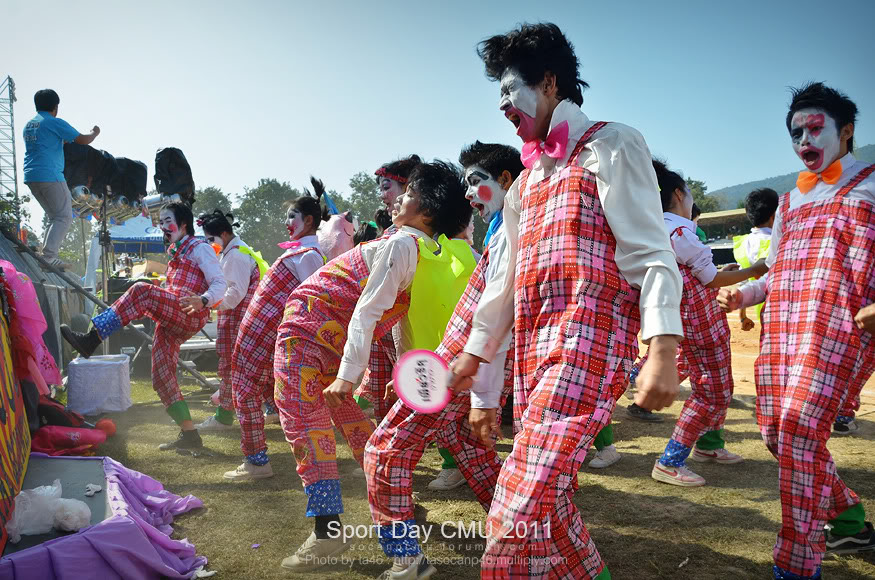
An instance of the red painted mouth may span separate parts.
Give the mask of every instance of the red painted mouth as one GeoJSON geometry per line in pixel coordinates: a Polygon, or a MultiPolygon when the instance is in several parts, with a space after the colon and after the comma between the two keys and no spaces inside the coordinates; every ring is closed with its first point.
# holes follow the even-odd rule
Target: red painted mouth
{"type": "Polygon", "coordinates": [[[799,155],[803,162],[809,170],[814,171],[820,168],[823,162],[823,151],[815,147],[807,146],[800,150],[799,155]]]}

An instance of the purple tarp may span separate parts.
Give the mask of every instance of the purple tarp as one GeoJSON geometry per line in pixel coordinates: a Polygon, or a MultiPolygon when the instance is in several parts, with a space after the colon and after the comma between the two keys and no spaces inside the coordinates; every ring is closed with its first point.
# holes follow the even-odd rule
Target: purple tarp
{"type": "MultiPolygon", "coordinates": [[[[206,558],[195,555],[195,546],[186,540],[173,540],[169,536],[172,531],[170,524],[175,516],[202,506],[202,501],[191,495],[180,497],[164,490],[161,483],[141,473],[129,469],[108,457],[102,457],[107,486],[103,493],[107,494],[112,516],[99,524],[85,528],[74,534],[47,541],[37,546],[0,558],[0,580],[27,580],[38,579],[81,580],[87,578],[135,580],[163,577],[174,579],[190,578],[197,568],[206,564],[206,558]]],[[[95,460],[91,456],[80,459],[95,460]]]]}

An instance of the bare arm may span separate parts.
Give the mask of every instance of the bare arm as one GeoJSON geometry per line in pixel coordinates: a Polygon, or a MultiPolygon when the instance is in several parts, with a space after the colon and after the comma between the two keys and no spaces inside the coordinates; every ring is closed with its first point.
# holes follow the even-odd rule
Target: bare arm
{"type": "Polygon", "coordinates": [[[75,143],[82,145],[88,145],[94,141],[100,132],[100,128],[96,124],[93,128],[91,133],[87,134],[81,134],[77,136],[74,140],[75,143]]]}
{"type": "Polygon", "coordinates": [[[743,282],[751,278],[758,278],[765,274],[768,270],[763,259],[748,268],[740,269],[724,269],[718,272],[712,281],[705,286],[708,288],[719,288],[736,284],[743,282]]]}

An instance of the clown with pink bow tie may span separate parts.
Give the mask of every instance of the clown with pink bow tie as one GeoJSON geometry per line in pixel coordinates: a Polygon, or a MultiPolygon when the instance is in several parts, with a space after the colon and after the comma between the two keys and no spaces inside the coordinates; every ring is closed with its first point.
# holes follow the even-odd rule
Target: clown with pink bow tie
{"type": "Polygon", "coordinates": [[[271,477],[273,473],[269,460],[264,432],[265,417],[261,411],[262,403],[268,403],[269,408],[273,406],[273,372],[274,346],[286,299],[297,286],[326,263],[326,259],[317,240],[316,232],[322,222],[328,218],[328,211],[320,202],[324,189],[321,181],[311,178],[316,196],[304,195],[295,200],[288,209],[286,225],[289,233],[289,240],[278,245],[286,251],[271,266],[261,280],[250,302],[240,327],[233,353],[231,377],[232,394],[241,431],[241,447],[245,461],[235,469],[225,473],[223,478],[235,481],[247,481],[271,477]]]}
{"type": "Polygon", "coordinates": [[[638,376],[637,404],[653,411],[672,404],[678,391],[675,351],[683,331],[680,317],[681,279],[663,224],[657,184],[647,144],[637,131],[619,123],[592,122],[580,109],[587,84],[578,78],[578,60],[566,36],[553,24],[528,24],[481,42],[478,51],[489,78],[500,81],[499,108],[523,142],[522,161],[526,168],[506,193],[502,227],[509,245],[498,266],[504,275],[487,281],[463,352],[452,365],[455,377],[451,387],[458,390],[470,387],[481,363],[493,360],[514,320],[515,419],[520,429],[499,474],[487,521],[487,544],[481,568],[482,578],[610,578],[609,574],[572,499],[577,483],[576,473],[597,433],[609,423],[618,396],[625,390],[628,370],[637,353],[639,328],[654,354],[638,376]]]}

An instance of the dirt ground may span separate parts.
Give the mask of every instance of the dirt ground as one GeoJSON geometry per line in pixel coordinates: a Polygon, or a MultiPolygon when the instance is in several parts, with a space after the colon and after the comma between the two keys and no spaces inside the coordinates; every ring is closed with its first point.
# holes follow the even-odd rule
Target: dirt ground
{"type": "MultiPolygon", "coordinates": [[[[614,416],[616,444],[624,459],[606,470],[582,468],[575,500],[614,579],[668,579],[713,580],[770,578],[771,552],[780,519],[776,463],[762,443],[753,414],[753,370],[759,329],[744,334],[733,316],[733,369],[738,397],[730,409],[726,424],[727,447],[745,457],[745,462],[735,466],[690,464],[709,484],[701,488],[687,489],[657,483],[648,474],[670,435],[682,401],[663,412],[665,423],[646,424],[630,419],[623,408],[630,402],[623,397],[614,416]]],[[[157,401],[150,383],[134,382],[132,394],[136,404],[127,412],[115,415],[119,433],[104,445],[103,452],[163,482],[174,494],[194,494],[204,501],[204,507],[176,519],[174,536],[191,540],[220,579],[300,578],[321,579],[375,579],[388,565],[374,537],[358,539],[339,567],[295,576],[278,566],[310,534],[312,523],[303,516],[306,500],[289,448],[278,425],[267,426],[267,438],[275,477],[253,483],[229,483],[220,476],[241,462],[238,431],[204,435],[204,442],[213,455],[195,458],[156,450],[157,444],[174,438],[177,431],[157,401]]],[[[417,520],[431,534],[423,549],[439,570],[435,578],[477,579],[483,540],[466,537],[457,522],[466,527],[484,520],[484,513],[466,486],[450,492],[432,492],[425,486],[440,470],[440,456],[429,448],[414,475],[412,484],[418,495],[417,520]]],[[[875,513],[875,424],[870,419],[875,407],[875,383],[870,381],[863,393],[859,432],[855,437],[831,438],[829,445],[843,479],[861,496],[869,514],[875,513]]],[[[345,509],[342,523],[363,527],[371,524],[364,480],[352,474],[356,466],[344,444],[338,446],[345,509]]],[[[834,558],[824,561],[824,578],[831,580],[875,578],[875,556],[834,558]]],[[[184,388],[196,422],[212,414],[207,394],[190,385],[184,388]]],[[[503,455],[511,449],[510,431],[497,446],[503,455]]]]}

